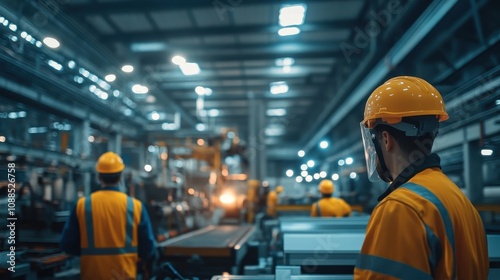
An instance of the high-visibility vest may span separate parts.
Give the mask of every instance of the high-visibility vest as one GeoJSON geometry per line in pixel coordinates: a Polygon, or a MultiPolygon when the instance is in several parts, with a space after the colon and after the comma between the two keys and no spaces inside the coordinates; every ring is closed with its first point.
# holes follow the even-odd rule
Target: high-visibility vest
{"type": "Polygon", "coordinates": [[[314,203],[311,212],[311,217],[341,217],[349,215],[352,211],[348,203],[343,200],[344,199],[330,197],[332,198],[321,198],[318,202],[314,203]]]}
{"type": "Polygon", "coordinates": [[[142,204],[137,200],[126,195],[118,191],[110,190],[100,190],[87,197],[80,198],[77,204],[77,215],[80,229],[81,261],[81,279],[89,279],[93,280],[104,279],[135,279],[137,275],[138,251],[137,253],[138,239],[138,227],[140,220],[142,208],[142,204]]]}

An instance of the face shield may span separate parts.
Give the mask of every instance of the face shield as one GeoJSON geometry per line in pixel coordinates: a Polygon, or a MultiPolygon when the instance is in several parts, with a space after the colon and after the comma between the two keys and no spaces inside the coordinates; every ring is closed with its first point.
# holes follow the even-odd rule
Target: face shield
{"type": "Polygon", "coordinates": [[[370,129],[365,127],[361,122],[360,126],[364,149],[368,177],[371,182],[377,182],[381,180],[378,174],[377,169],[377,154],[376,149],[374,143],[374,139],[375,135],[371,133],[370,129]]]}

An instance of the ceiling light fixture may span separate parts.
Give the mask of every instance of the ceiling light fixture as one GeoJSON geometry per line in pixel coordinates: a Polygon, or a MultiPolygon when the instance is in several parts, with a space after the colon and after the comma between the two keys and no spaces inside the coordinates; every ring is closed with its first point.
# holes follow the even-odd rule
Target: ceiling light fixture
{"type": "Polygon", "coordinates": [[[281,36],[289,36],[296,35],[300,33],[300,29],[296,27],[287,27],[279,29],[278,34],[281,36]]]}
{"type": "Polygon", "coordinates": [[[105,80],[108,82],[112,82],[116,80],[116,75],[112,74],[109,74],[105,76],[105,80]]]}
{"type": "Polygon", "coordinates": [[[179,65],[179,66],[186,63],[186,59],[184,57],[177,55],[175,56],[171,59],[172,63],[176,64],[174,65],[179,65]]]}
{"type": "Polygon", "coordinates": [[[179,66],[184,75],[188,76],[192,75],[196,75],[200,73],[200,69],[198,64],[196,63],[183,63],[185,64],[180,64],[179,66]]]}
{"type": "Polygon", "coordinates": [[[270,92],[273,94],[280,94],[288,92],[289,88],[287,83],[283,81],[279,81],[281,82],[274,82],[270,84],[270,92]]]}
{"type": "Polygon", "coordinates": [[[284,27],[288,26],[297,25],[302,25],[304,22],[306,10],[306,5],[302,4],[298,4],[300,5],[291,5],[285,6],[280,9],[279,16],[279,24],[284,27]]]}
{"type": "Polygon", "coordinates": [[[134,71],[134,67],[131,65],[126,65],[122,66],[121,70],[126,73],[130,73],[134,71]]]}
{"type": "Polygon", "coordinates": [[[56,39],[51,37],[47,37],[43,39],[43,43],[49,47],[55,49],[59,47],[60,45],[59,41],[56,39]]]}
{"type": "Polygon", "coordinates": [[[138,84],[136,84],[132,86],[132,91],[137,94],[144,94],[148,93],[149,89],[145,86],[138,84]]]}

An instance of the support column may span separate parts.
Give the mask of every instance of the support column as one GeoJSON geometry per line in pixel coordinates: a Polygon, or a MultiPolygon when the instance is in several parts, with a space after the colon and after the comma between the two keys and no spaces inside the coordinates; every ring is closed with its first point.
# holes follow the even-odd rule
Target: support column
{"type": "MultiPolygon", "coordinates": [[[[80,152],[81,158],[85,160],[90,158],[91,152],[91,146],[89,140],[88,142],[88,138],[90,135],[90,121],[85,119],[82,123],[81,132],[81,136],[80,140],[81,146],[81,150],[80,152]]],[[[91,192],[91,175],[88,171],[83,174],[83,182],[84,194],[85,196],[89,196],[91,192]]]]}
{"type": "Polygon", "coordinates": [[[250,164],[249,179],[255,179],[260,180],[259,176],[258,163],[258,133],[259,133],[257,124],[258,104],[256,99],[255,99],[253,94],[250,95],[249,110],[249,152],[250,156],[249,161],[250,164]]]}
{"type": "Polygon", "coordinates": [[[266,121],[266,112],[265,103],[263,99],[257,100],[258,115],[257,113],[258,121],[257,119],[258,135],[257,139],[258,143],[258,163],[259,171],[258,173],[260,181],[264,181],[267,176],[267,161],[266,144],[265,142],[266,138],[265,129],[267,124],[266,121]]]}
{"type": "Polygon", "coordinates": [[[81,138],[76,140],[77,141],[79,140],[81,144],[81,149],[80,153],[82,159],[86,159],[90,156],[91,152],[91,147],[90,143],[88,139],[90,135],[90,121],[85,119],[82,123],[81,130],[81,138]]]}
{"type": "Polygon", "coordinates": [[[483,161],[481,153],[481,149],[478,141],[466,141],[463,145],[464,178],[465,187],[469,198],[473,203],[478,203],[483,201],[483,172],[482,168],[483,164],[483,161]]]}
{"type": "Polygon", "coordinates": [[[107,145],[108,149],[108,151],[112,151],[118,154],[121,154],[121,149],[122,135],[120,134],[114,134],[109,137],[107,145]]]}

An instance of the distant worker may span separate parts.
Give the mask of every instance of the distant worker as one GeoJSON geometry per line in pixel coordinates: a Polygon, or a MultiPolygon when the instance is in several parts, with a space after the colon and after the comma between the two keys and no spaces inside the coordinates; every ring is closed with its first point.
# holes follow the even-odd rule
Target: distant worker
{"type": "Polygon", "coordinates": [[[389,187],[378,199],[379,203],[374,210],[368,224],[364,242],[354,270],[354,279],[488,279],[489,262],[486,236],[481,217],[464,193],[441,171],[439,155],[431,153],[434,140],[438,132],[439,123],[448,119],[443,99],[438,91],[431,84],[420,78],[403,76],[390,79],[373,91],[367,101],[361,128],[366,158],[368,178],[372,181],[379,179],[389,183],[389,187]]]}
{"type": "Polygon", "coordinates": [[[283,186],[277,186],[275,190],[269,192],[268,196],[267,197],[267,215],[272,217],[276,217],[277,215],[277,209],[278,199],[278,195],[283,192],[284,189],[283,186]]]}
{"type": "Polygon", "coordinates": [[[312,205],[311,212],[311,217],[340,217],[349,216],[352,211],[350,205],[342,199],[338,198],[332,197],[334,190],[334,185],[332,181],[328,180],[322,180],[318,186],[318,189],[322,196],[320,200],[312,205]]]}
{"type": "Polygon", "coordinates": [[[257,206],[258,200],[258,192],[260,184],[261,183],[257,180],[250,180],[248,181],[247,200],[247,222],[249,223],[253,223],[257,206]]]}
{"type": "Polygon", "coordinates": [[[145,271],[146,279],[151,271],[152,265],[155,260],[155,241],[150,221],[144,205],[139,201],[119,191],[118,186],[125,166],[120,156],[112,152],[105,152],[98,160],[96,168],[102,188],[89,196],[80,198],[64,228],[60,243],[62,250],[68,254],[80,256],[80,263],[81,279],[136,279],[138,263],[142,265],[145,271]]]}

